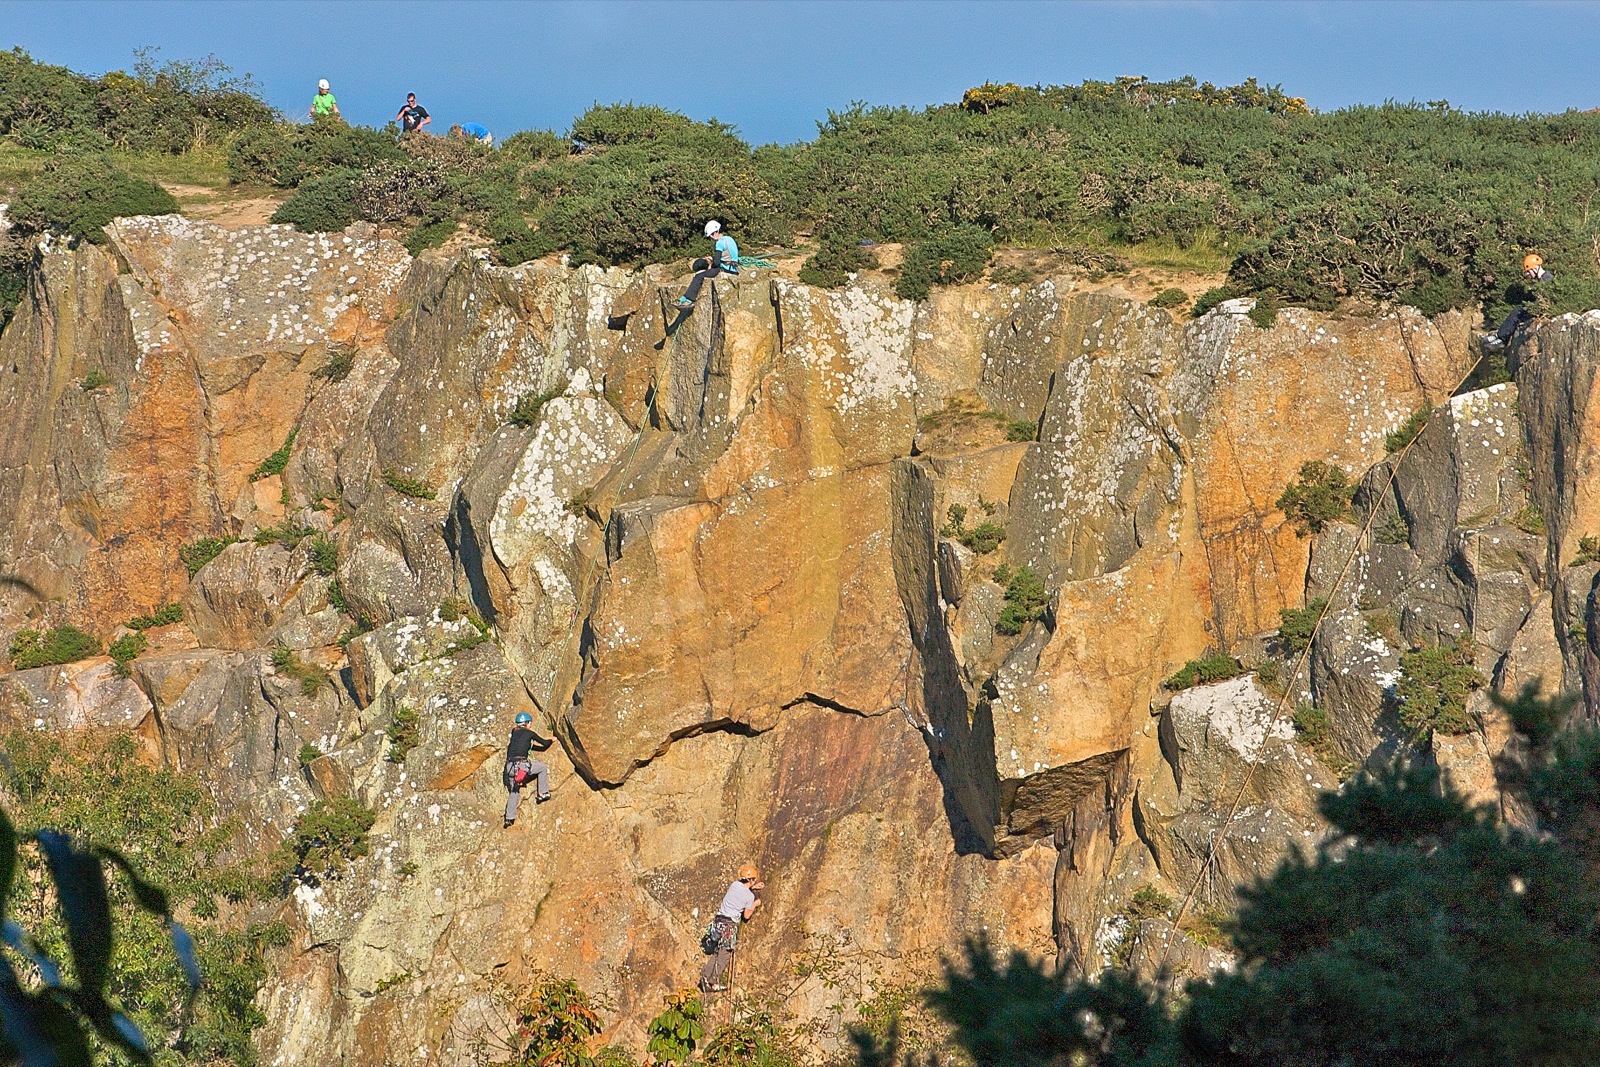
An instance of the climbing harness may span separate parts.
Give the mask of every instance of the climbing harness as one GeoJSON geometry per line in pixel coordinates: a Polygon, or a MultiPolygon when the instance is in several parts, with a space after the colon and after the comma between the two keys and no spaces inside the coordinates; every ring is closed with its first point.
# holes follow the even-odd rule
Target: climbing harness
{"type": "MultiPolygon", "coordinates": [[[[1173,946],[1172,935],[1179,927],[1194,901],[1202,881],[1209,877],[1216,862],[1220,846],[1239,810],[1244,796],[1268,747],[1262,744],[1249,763],[1220,828],[1213,838],[1205,860],[1182,900],[1164,936],[1163,950],[1157,970],[1159,980],[1166,981],[1166,970],[1173,946]]],[[[1307,665],[1316,638],[1328,614],[1326,606],[1318,616],[1302,651],[1287,679],[1264,736],[1271,737],[1285,711],[1296,680],[1307,665]]],[[[1351,551],[1330,587],[1326,598],[1330,605],[1366,545],[1370,547],[1371,530],[1380,509],[1373,506],[1351,551]]],[[[1382,500],[1391,492],[1400,469],[1413,447],[1434,426],[1431,418],[1428,424],[1396,453],[1382,491],[1375,499],[1382,500]]],[[[1472,377],[1485,357],[1480,345],[1480,352],[1448,395],[1454,398],[1472,377]]]]}

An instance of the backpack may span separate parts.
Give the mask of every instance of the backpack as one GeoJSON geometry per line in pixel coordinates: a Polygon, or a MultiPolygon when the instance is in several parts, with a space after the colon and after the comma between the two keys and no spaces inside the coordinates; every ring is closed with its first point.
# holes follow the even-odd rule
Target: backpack
{"type": "Polygon", "coordinates": [[[709,955],[714,955],[722,945],[723,937],[723,927],[713,919],[706,927],[700,940],[701,947],[704,954],[709,955]]]}

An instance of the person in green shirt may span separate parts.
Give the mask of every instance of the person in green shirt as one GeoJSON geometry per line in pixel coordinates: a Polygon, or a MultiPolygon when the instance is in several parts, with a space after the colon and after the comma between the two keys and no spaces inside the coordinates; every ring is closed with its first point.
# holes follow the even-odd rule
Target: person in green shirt
{"type": "Polygon", "coordinates": [[[325,78],[318,81],[318,90],[313,100],[310,111],[310,116],[314,119],[323,116],[332,115],[337,117],[340,113],[336,100],[330,89],[329,83],[325,78]]]}

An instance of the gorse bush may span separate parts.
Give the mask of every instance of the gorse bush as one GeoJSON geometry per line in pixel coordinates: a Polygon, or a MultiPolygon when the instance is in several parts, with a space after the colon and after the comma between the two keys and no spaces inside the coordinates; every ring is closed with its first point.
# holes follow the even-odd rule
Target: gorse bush
{"type": "Polygon", "coordinates": [[[272,217],[274,223],[290,223],[303,232],[327,232],[343,230],[357,219],[354,195],[354,183],[358,176],[356,171],[343,169],[332,171],[310,179],[300,186],[295,195],[276,209],[272,217]]]}
{"type": "Polygon", "coordinates": [[[998,633],[1010,636],[1019,635],[1030,622],[1043,618],[1048,607],[1049,593],[1042,580],[1031,568],[1024,566],[1012,571],[1003,564],[995,571],[995,580],[1005,585],[1004,599],[995,627],[998,633]]]}
{"type": "Polygon", "coordinates": [[[21,185],[6,212],[21,235],[55,232],[102,244],[107,238],[102,228],[116,217],[171,214],[180,210],[175,199],[158,184],[134,177],[102,157],[93,155],[68,155],[52,161],[43,172],[21,185]]]}
{"type": "Polygon", "coordinates": [[[282,880],[297,879],[312,883],[327,878],[337,878],[356,860],[367,855],[370,850],[366,835],[376,820],[375,813],[354,799],[341,797],[329,800],[318,800],[298,818],[290,835],[273,855],[273,869],[282,880]]]}
{"type": "Polygon", "coordinates": [[[993,240],[989,233],[975,226],[951,227],[915,244],[907,251],[896,286],[896,294],[906,299],[925,300],[934,284],[952,284],[977,279],[986,268],[991,255],[993,240]]]}
{"type": "Polygon", "coordinates": [[[800,281],[823,288],[837,288],[847,283],[852,275],[864,270],[875,269],[879,266],[876,255],[856,242],[832,241],[824,243],[820,249],[805,260],[798,275],[800,281]]]}
{"type": "Polygon", "coordinates": [[[180,546],[179,557],[186,567],[191,578],[203,567],[236,541],[231,538],[208,537],[180,546]]]}

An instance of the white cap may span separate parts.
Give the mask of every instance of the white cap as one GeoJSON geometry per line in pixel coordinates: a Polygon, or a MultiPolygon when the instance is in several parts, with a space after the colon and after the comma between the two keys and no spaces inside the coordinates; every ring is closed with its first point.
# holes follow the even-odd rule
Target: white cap
{"type": "Polygon", "coordinates": [[[319,91],[325,92],[329,90],[329,83],[325,78],[318,81],[318,87],[319,91]]]}
{"type": "Polygon", "coordinates": [[[721,224],[716,220],[710,220],[705,225],[704,232],[707,237],[711,236],[717,233],[721,230],[721,224]]]}

